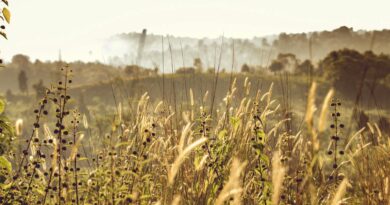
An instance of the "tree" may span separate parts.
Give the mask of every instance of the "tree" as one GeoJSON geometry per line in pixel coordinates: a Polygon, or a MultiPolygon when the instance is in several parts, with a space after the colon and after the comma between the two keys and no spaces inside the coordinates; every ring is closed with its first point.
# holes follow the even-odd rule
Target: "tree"
{"type": "Polygon", "coordinates": [[[241,70],[242,73],[249,73],[250,72],[250,68],[246,63],[242,65],[241,70]]]}
{"type": "Polygon", "coordinates": [[[269,65],[269,70],[274,73],[281,71],[285,68],[284,67],[283,63],[277,60],[273,60],[270,66],[269,65]]]}
{"type": "Polygon", "coordinates": [[[12,59],[12,64],[16,65],[18,69],[24,69],[28,68],[31,63],[28,56],[21,54],[16,54],[18,55],[14,55],[12,59]]]}
{"type": "Polygon", "coordinates": [[[216,70],[215,68],[211,67],[209,67],[206,72],[206,73],[211,74],[215,74],[216,70]]]}
{"type": "Polygon", "coordinates": [[[379,128],[381,131],[390,135],[390,120],[383,116],[381,116],[380,119],[379,118],[377,125],[378,123],[379,128]]]}
{"type": "Polygon", "coordinates": [[[28,85],[27,81],[28,81],[26,73],[24,70],[21,70],[19,73],[18,77],[19,87],[19,88],[22,93],[27,93],[28,95],[28,85]]]}
{"type": "Polygon", "coordinates": [[[13,101],[14,99],[14,95],[10,89],[9,88],[6,92],[5,96],[8,102],[9,101],[13,101]]]}
{"type": "Polygon", "coordinates": [[[357,123],[358,129],[360,129],[364,127],[366,127],[367,123],[369,122],[369,118],[367,114],[363,111],[360,111],[359,114],[357,123]]]}
{"type": "Polygon", "coordinates": [[[268,47],[271,45],[267,42],[269,41],[265,38],[262,38],[262,44],[261,42],[263,48],[264,47],[268,47]]]}
{"type": "Polygon", "coordinates": [[[126,66],[124,70],[127,75],[135,75],[140,74],[141,70],[142,70],[141,67],[140,67],[137,65],[128,65],[130,66],[126,66]]]}
{"type": "Polygon", "coordinates": [[[302,62],[303,63],[298,64],[295,70],[295,73],[298,74],[309,74],[309,72],[314,70],[314,67],[310,60],[306,60],[302,62]]]}
{"type": "Polygon", "coordinates": [[[200,58],[195,58],[194,61],[193,65],[195,69],[196,72],[198,73],[202,73],[203,71],[203,64],[200,58]]]}
{"type": "Polygon", "coordinates": [[[195,73],[195,69],[192,67],[180,67],[182,68],[178,68],[176,71],[177,74],[193,74],[195,73]]]}
{"type": "Polygon", "coordinates": [[[346,91],[350,91],[359,88],[362,81],[366,84],[375,84],[379,80],[384,79],[386,75],[390,73],[390,58],[386,56],[382,55],[376,55],[371,52],[359,53],[358,51],[347,49],[342,49],[344,50],[334,51],[328,54],[328,56],[321,61],[319,65],[320,70],[324,73],[325,78],[335,87],[340,90],[346,91]]]}
{"type": "Polygon", "coordinates": [[[285,53],[287,54],[280,53],[282,54],[279,54],[276,60],[273,60],[269,68],[273,73],[278,72],[283,70],[287,70],[291,71],[295,70],[298,64],[298,60],[295,55],[291,53],[285,53]]]}
{"type": "Polygon", "coordinates": [[[280,53],[277,58],[283,65],[285,70],[289,70],[291,71],[295,70],[298,65],[298,60],[296,56],[294,54],[290,53],[280,53]]]}

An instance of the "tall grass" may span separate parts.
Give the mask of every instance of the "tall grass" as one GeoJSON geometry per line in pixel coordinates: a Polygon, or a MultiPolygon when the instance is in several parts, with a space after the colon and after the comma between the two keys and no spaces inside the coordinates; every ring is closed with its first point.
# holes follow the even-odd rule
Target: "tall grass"
{"type": "MultiPolygon", "coordinates": [[[[196,99],[192,88],[186,87],[189,96],[182,103],[174,95],[173,103],[166,100],[151,101],[147,93],[136,99],[125,99],[137,103],[117,102],[111,113],[106,113],[109,127],[103,127],[93,119],[82,119],[68,93],[71,74],[69,68],[64,68],[62,82],[50,88],[34,114],[36,119],[20,157],[13,157],[14,172],[8,174],[0,191],[1,204],[96,204],[100,205],[131,204],[316,204],[389,204],[390,144],[388,133],[384,133],[373,123],[368,124],[366,129],[357,130],[350,136],[343,136],[340,123],[343,119],[338,106],[339,101],[333,101],[334,91],[330,90],[325,99],[321,99],[322,107],[317,114],[317,85],[313,84],[308,95],[304,126],[282,126],[287,122],[293,122],[281,107],[279,101],[274,98],[274,85],[264,92],[252,85],[248,78],[240,85],[232,74],[229,88],[223,102],[214,102],[218,76],[218,69],[211,88],[211,104],[207,103],[209,90],[196,99]],[[100,130],[109,130],[105,135],[100,130]],[[342,137],[344,144],[339,142],[342,137]]],[[[289,104],[289,110],[303,105],[289,104]]],[[[26,124],[17,122],[18,129],[26,124]]],[[[22,138],[25,133],[19,131],[18,137],[22,138]]],[[[173,91],[176,86],[172,80],[173,91]]]]}

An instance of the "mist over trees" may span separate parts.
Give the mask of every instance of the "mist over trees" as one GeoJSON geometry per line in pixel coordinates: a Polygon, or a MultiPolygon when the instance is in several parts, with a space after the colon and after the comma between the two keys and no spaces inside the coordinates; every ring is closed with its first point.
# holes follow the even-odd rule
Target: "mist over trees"
{"type": "Polygon", "coordinates": [[[390,30],[382,30],[366,31],[362,30],[354,31],[352,27],[341,26],[342,27],[329,31],[325,31],[306,33],[291,34],[281,33],[273,43],[273,46],[277,53],[293,53],[298,57],[302,59],[311,59],[315,61],[319,60],[323,58],[332,51],[346,48],[355,50],[360,52],[364,52],[371,49],[375,53],[381,53],[390,54],[390,30]]]}
{"type": "MultiPolygon", "coordinates": [[[[330,85],[341,91],[349,91],[358,89],[362,81],[368,89],[374,89],[379,85],[383,85],[390,88],[390,59],[389,55],[383,54],[377,54],[367,51],[363,53],[352,49],[343,49],[330,52],[316,63],[306,59],[304,60],[292,53],[281,53],[266,66],[247,63],[237,64],[238,68],[233,71],[239,73],[266,75],[277,75],[281,73],[288,73],[293,76],[314,77],[325,80],[330,85]]],[[[60,61],[50,62],[42,62],[38,60],[31,62],[28,56],[19,54],[14,56],[13,60],[4,68],[0,70],[0,91],[4,91],[10,90],[14,93],[21,92],[19,93],[28,94],[29,90],[36,90],[36,86],[41,87],[44,85],[49,86],[49,82],[58,78],[58,67],[65,63],[60,61]]],[[[75,78],[80,86],[90,85],[116,78],[136,78],[148,76],[156,76],[161,74],[161,68],[156,65],[156,67],[144,67],[132,64],[117,67],[98,63],[73,62],[69,64],[79,73],[75,78]]],[[[174,71],[177,74],[212,74],[217,70],[212,67],[206,67],[204,61],[200,58],[192,58],[192,64],[179,64],[174,71]]],[[[220,71],[222,73],[231,71],[221,66],[220,71]]],[[[171,69],[166,67],[165,70],[169,72],[171,69]]]]}
{"type": "MultiPolygon", "coordinates": [[[[231,68],[232,64],[231,59],[233,55],[232,50],[234,43],[235,51],[235,59],[238,67],[245,63],[256,64],[266,64],[270,53],[270,47],[264,47],[262,43],[267,40],[262,38],[242,39],[225,38],[221,47],[222,38],[204,38],[200,39],[185,37],[164,36],[152,34],[146,36],[142,57],[144,58],[138,64],[144,67],[158,67],[162,68],[162,52],[164,52],[164,67],[171,69],[171,60],[170,55],[172,54],[173,64],[175,68],[181,67],[192,66],[196,58],[200,59],[202,63],[202,67],[206,69],[212,67],[217,63],[220,51],[222,46],[222,55],[221,68],[231,68]],[[164,45],[162,47],[162,40],[164,45]]],[[[106,63],[117,66],[121,66],[131,64],[136,64],[140,36],[140,33],[129,33],[114,36],[107,40],[104,50],[106,56],[106,63]]]]}
{"type": "MultiPolygon", "coordinates": [[[[279,54],[284,54],[291,53],[303,61],[309,59],[314,64],[325,57],[332,51],[346,48],[355,50],[360,52],[364,52],[371,49],[375,53],[390,54],[390,30],[378,30],[372,31],[358,30],[356,31],[349,27],[343,26],[333,30],[293,34],[282,33],[278,35],[265,36],[261,37],[254,37],[250,39],[228,38],[225,37],[221,47],[221,38],[199,38],[167,36],[148,34],[145,40],[143,58],[139,65],[146,67],[162,67],[162,50],[165,54],[164,66],[170,68],[171,66],[169,45],[171,45],[174,67],[180,67],[192,65],[194,57],[201,59],[205,68],[213,67],[217,61],[222,46],[222,58],[221,67],[227,69],[232,67],[231,59],[233,55],[232,48],[235,47],[235,61],[238,69],[244,64],[252,65],[269,66],[273,60],[277,59],[279,54]],[[164,41],[164,47],[162,47],[162,41],[164,41]]],[[[120,65],[135,64],[137,57],[137,50],[141,33],[134,33],[125,33],[114,36],[107,40],[105,48],[106,62],[115,65],[120,65]]]]}
{"type": "MultiPolygon", "coordinates": [[[[390,35],[389,31],[357,32],[345,26],[332,31],[315,32],[308,34],[281,34],[273,40],[269,38],[255,38],[251,40],[231,39],[201,39],[166,37],[151,34],[146,37],[144,47],[143,62],[138,65],[131,62],[119,61],[117,56],[111,60],[121,62],[117,66],[98,62],[88,63],[78,61],[69,63],[78,74],[75,78],[76,85],[81,87],[94,86],[115,79],[136,79],[151,76],[159,76],[165,67],[164,73],[173,72],[178,75],[210,75],[216,72],[221,57],[220,73],[227,73],[231,71],[237,73],[276,77],[285,72],[306,82],[313,78],[323,81],[327,85],[335,88],[345,94],[354,95],[358,90],[365,89],[369,94],[377,91],[384,92],[390,88],[390,59],[385,44],[385,36],[390,35]],[[356,49],[344,48],[344,46],[357,48],[356,49]],[[367,52],[369,46],[373,51],[367,52]],[[312,57],[308,56],[310,50],[312,57]],[[321,58],[316,58],[321,53],[321,58]],[[382,53],[378,51],[387,51],[382,53]],[[324,49],[316,49],[320,47],[324,49]]],[[[0,92],[8,94],[6,96],[35,94],[39,97],[41,88],[50,86],[50,82],[55,81],[59,78],[58,68],[67,63],[62,61],[44,62],[38,60],[32,61],[28,55],[18,54],[0,71],[0,92]]],[[[114,38],[121,39],[121,44],[132,45],[136,48],[140,35],[135,33],[122,34],[114,38]]],[[[131,49],[125,52],[130,53],[131,49]]]]}

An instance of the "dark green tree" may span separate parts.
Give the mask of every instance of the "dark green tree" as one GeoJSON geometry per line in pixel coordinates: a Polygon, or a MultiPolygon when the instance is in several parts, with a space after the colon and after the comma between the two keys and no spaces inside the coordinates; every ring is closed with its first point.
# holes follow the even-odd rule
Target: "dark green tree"
{"type": "Polygon", "coordinates": [[[360,129],[367,126],[368,121],[369,123],[369,118],[367,114],[363,111],[362,111],[360,112],[359,113],[358,119],[357,126],[358,124],[358,129],[360,129]]]}
{"type": "Polygon", "coordinates": [[[298,64],[298,60],[294,54],[290,53],[282,53],[278,55],[277,59],[273,60],[269,68],[271,72],[275,72],[273,73],[279,72],[284,70],[288,71],[287,70],[291,72],[291,71],[295,70],[298,64]]]}
{"type": "Polygon", "coordinates": [[[27,93],[28,95],[28,79],[25,71],[23,70],[22,69],[19,73],[18,77],[19,87],[21,93],[27,93]]]}
{"type": "Polygon", "coordinates": [[[269,70],[274,73],[282,71],[284,68],[284,67],[283,63],[277,60],[274,60],[269,67],[269,70]]]}
{"type": "Polygon", "coordinates": [[[201,73],[203,72],[203,64],[200,58],[195,58],[193,64],[194,67],[196,72],[201,73]]]}
{"type": "Polygon", "coordinates": [[[381,131],[390,135],[390,119],[387,118],[383,116],[381,116],[378,121],[378,123],[377,123],[381,131]]]}
{"type": "Polygon", "coordinates": [[[241,70],[242,73],[249,73],[250,72],[250,68],[246,63],[242,65],[241,70]]]}
{"type": "Polygon", "coordinates": [[[18,55],[14,55],[12,59],[12,64],[13,64],[19,69],[24,69],[29,68],[31,63],[28,56],[21,54],[16,54],[18,55]]]}
{"type": "Polygon", "coordinates": [[[314,70],[314,67],[310,60],[306,60],[302,62],[303,63],[298,64],[295,70],[295,73],[298,74],[309,74],[309,72],[314,70]]]}
{"type": "Polygon", "coordinates": [[[332,85],[338,89],[344,91],[349,91],[356,90],[362,83],[371,85],[384,78],[390,73],[390,57],[383,55],[376,55],[371,52],[359,53],[358,51],[347,49],[342,49],[344,50],[334,51],[328,54],[328,56],[321,61],[319,65],[319,70],[329,82],[332,85]]]}

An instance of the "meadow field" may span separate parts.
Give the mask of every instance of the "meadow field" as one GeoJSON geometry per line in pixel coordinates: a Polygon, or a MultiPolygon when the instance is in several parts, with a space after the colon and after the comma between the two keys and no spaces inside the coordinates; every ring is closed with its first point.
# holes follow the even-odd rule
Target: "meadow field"
{"type": "MultiPolygon", "coordinates": [[[[214,39],[149,35],[145,29],[140,33],[117,34],[109,40],[110,45],[124,47],[127,52],[102,61],[63,60],[60,50],[58,60],[42,60],[17,53],[8,61],[0,60],[0,204],[9,205],[209,205],[390,205],[390,55],[390,30],[357,30],[344,26],[329,31],[291,34],[281,33],[276,36],[248,39],[222,38],[214,39]],[[128,47],[135,47],[137,41],[138,55],[133,57],[128,47]]],[[[7,38],[6,25],[11,22],[7,0],[1,0],[2,7],[0,36],[7,38]]],[[[30,41],[40,41],[36,36],[30,41]]],[[[88,57],[94,53],[88,50],[88,57]]]]}
{"type": "MultiPolygon", "coordinates": [[[[251,74],[228,73],[224,74],[169,74],[133,79],[116,79],[111,83],[72,87],[74,76],[78,75],[71,67],[65,66],[61,68],[61,80],[54,82],[45,91],[41,99],[25,96],[8,104],[6,114],[17,120],[8,120],[4,117],[2,132],[3,140],[1,164],[2,170],[1,200],[3,204],[234,204],[389,204],[389,129],[379,121],[364,120],[351,100],[324,83],[313,82],[310,86],[300,77],[266,76],[251,74]],[[82,102],[74,97],[84,93],[82,102]]],[[[387,117],[388,108],[372,110],[367,109],[367,116],[374,120],[378,111],[387,117]]]]}

